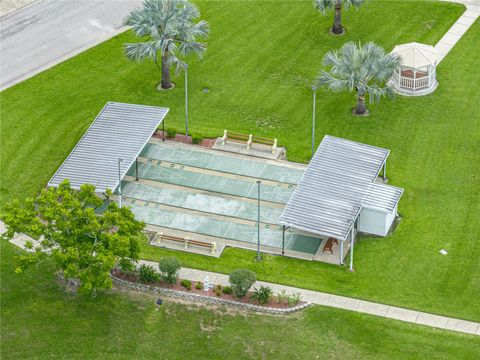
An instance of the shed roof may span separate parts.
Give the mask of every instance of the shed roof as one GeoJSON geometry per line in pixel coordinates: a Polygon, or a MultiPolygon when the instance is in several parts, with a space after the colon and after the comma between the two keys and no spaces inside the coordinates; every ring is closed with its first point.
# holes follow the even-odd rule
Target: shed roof
{"type": "Polygon", "coordinates": [[[77,189],[83,184],[91,184],[95,186],[97,192],[103,192],[107,189],[114,189],[118,186],[119,178],[119,167],[118,160],[122,159],[120,166],[120,175],[122,179],[158,126],[164,119],[170,109],[161,107],[112,102],[107,103],[69,155],[50,180],[47,186],[58,186],[64,179],[69,179],[72,188],[77,189]]]}
{"type": "Polygon", "coordinates": [[[389,185],[380,185],[374,183],[389,154],[389,150],[331,136],[326,135],[320,145],[281,215],[279,219],[280,224],[325,236],[330,236],[338,239],[345,240],[363,205],[368,201],[374,206],[385,208],[390,207],[391,192],[385,189],[389,185]],[[384,195],[390,196],[384,199],[384,195]]]}
{"type": "Polygon", "coordinates": [[[392,212],[395,208],[398,203],[400,198],[403,193],[403,189],[401,188],[389,185],[374,183],[371,187],[369,191],[368,195],[363,206],[373,209],[379,210],[385,212],[392,212]]]}
{"type": "Polygon", "coordinates": [[[413,42],[409,43],[395,46],[391,53],[396,54],[400,57],[400,65],[416,69],[424,67],[430,65],[434,66],[437,62],[439,55],[438,51],[432,46],[413,42]]]}

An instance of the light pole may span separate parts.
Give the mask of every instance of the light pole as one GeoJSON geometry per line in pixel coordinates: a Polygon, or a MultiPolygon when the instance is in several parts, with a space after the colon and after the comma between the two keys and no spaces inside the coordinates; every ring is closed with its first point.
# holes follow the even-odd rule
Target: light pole
{"type": "Polygon", "coordinates": [[[185,64],[185,108],[186,126],[186,137],[188,137],[188,64],[185,64]]]}
{"type": "Polygon", "coordinates": [[[315,130],[316,110],[316,92],[317,88],[314,84],[312,87],[313,95],[313,105],[312,124],[312,145],[311,143],[312,149],[312,158],[315,152],[315,130]]]}
{"type": "Polygon", "coordinates": [[[122,206],[122,196],[121,179],[121,172],[120,165],[122,161],[123,163],[123,159],[119,158],[118,161],[118,179],[119,183],[118,187],[119,191],[119,208],[123,207],[122,206]]]}
{"type": "Polygon", "coordinates": [[[257,259],[256,259],[258,262],[261,261],[260,250],[260,191],[261,181],[259,180],[257,180],[258,194],[258,204],[257,223],[257,259]]]}

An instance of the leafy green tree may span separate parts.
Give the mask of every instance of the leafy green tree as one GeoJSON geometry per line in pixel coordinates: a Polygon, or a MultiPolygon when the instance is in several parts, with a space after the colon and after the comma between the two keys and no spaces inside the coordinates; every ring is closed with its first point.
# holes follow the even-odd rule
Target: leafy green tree
{"type": "Polygon", "coordinates": [[[353,6],[358,8],[367,0],[314,0],[313,3],[315,8],[320,11],[324,15],[326,15],[328,10],[334,9],[334,20],[333,25],[331,31],[335,34],[341,34],[345,31],[342,25],[341,14],[342,6],[348,9],[348,7],[353,6]]]}
{"type": "Polygon", "coordinates": [[[109,272],[123,259],[134,260],[138,258],[139,248],[138,239],[145,224],[134,219],[133,213],[126,207],[119,208],[113,201],[102,215],[96,214],[94,210],[104,202],[95,193],[95,188],[91,185],[82,185],[78,191],[71,188],[67,179],[56,188],[44,189],[35,200],[30,198],[21,203],[15,200],[6,205],[3,220],[7,226],[6,238],[11,239],[15,233],[25,233],[40,239],[34,251],[20,256],[20,265],[15,272],[21,272],[30,264],[49,258],[53,259],[57,269],[62,271],[65,278],[69,280],[76,279],[80,280],[79,291],[95,297],[97,290],[110,288],[112,284],[109,272]]]}
{"type": "Polygon", "coordinates": [[[185,0],[145,0],[142,8],[133,10],[128,16],[125,23],[130,26],[138,37],[147,38],[145,42],[125,44],[125,54],[131,61],[141,61],[145,59],[152,59],[157,66],[160,57],[162,75],[160,88],[169,89],[173,86],[170,79],[170,66],[175,66],[177,74],[186,64],[179,58],[193,54],[201,58],[206,50],[206,43],[197,41],[197,38],[207,38],[209,33],[209,24],[203,20],[195,22],[200,16],[200,11],[195,5],[185,0]]]}
{"type": "Polygon", "coordinates": [[[399,60],[396,55],[385,53],[383,48],[371,42],[363,46],[352,42],[348,42],[338,51],[329,51],[325,56],[322,63],[329,68],[329,71],[322,70],[317,80],[317,84],[326,86],[331,90],[335,92],[347,90],[351,92],[355,91],[357,96],[357,104],[355,110],[355,114],[361,115],[366,114],[367,110],[365,102],[365,98],[367,94],[371,103],[379,101],[381,97],[386,96],[393,98],[394,94],[392,89],[387,83],[399,65],[399,60]]]}

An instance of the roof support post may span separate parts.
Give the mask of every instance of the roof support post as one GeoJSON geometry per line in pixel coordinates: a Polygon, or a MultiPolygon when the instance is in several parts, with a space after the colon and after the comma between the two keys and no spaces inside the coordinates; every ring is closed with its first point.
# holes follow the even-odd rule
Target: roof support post
{"type": "Polygon", "coordinates": [[[164,143],[165,139],[165,122],[163,119],[162,124],[162,140],[164,143]]]}
{"type": "Polygon", "coordinates": [[[135,160],[135,176],[137,183],[139,179],[138,176],[138,156],[135,160]]]}
{"type": "Polygon", "coordinates": [[[258,199],[257,204],[258,208],[257,213],[257,257],[256,259],[258,262],[261,261],[260,250],[260,191],[261,181],[259,180],[257,180],[258,192],[258,199]]]}
{"type": "Polygon", "coordinates": [[[120,165],[122,161],[123,163],[123,159],[119,158],[118,161],[118,182],[119,180],[118,187],[119,198],[118,205],[120,209],[122,206],[122,194],[121,177],[121,172],[120,165]]]}
{"type": "Polygon", "coordinates": [[[354,236],[355,228],[356,227],[352,226],[350,237],[350,266],[349,268],[350,272],[353,272],[353,260],[354,242],[354,236]]]}
{"type": "Polygon", "coordinates": [[[285,225],[283,225],[282,228],[282,255],[284,255],[285,245],[285,225]]]}
{"type": "Polygon", "coordinates": [[[340,265],[343,265],[344,264],[343,259],[343,252],[344,242],[343,238],[340,242],[340,246],[339,257],[340,257],[339,261],[340,265]]]}

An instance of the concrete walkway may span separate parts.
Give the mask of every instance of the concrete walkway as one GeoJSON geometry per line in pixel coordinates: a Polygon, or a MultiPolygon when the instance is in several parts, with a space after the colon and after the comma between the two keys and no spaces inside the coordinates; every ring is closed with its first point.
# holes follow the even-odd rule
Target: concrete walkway
{"type": "MultiPolygon", "coordinates": [[[[310,302],[313,304],[331,307],[363,313],[402,321],[411,323],[480,336],[480,323],[453,318],[392,306],[347,297],[326,293],[260,281],[257,281],[254,286],[268,286],[277,294],[284,290],[289,295],[296,294],[300,294],[302,300],[310,302]]],[[[228,275],[189,268],[182,268],[180,272],[180,278],[192,281],[203,281],[207,275],[211,284],[225,286],[229,284],[228,279],[228,275]]],[[[27,235],[21,234],[13,238],[10,242],[18,247],[25,249],[25,242],[30,241],[37,247],[38,243],[27,235]]],[[[140,264],[150,265],[158,270],[158,263],[141,259],[140,264]]],[[[0,220],[0,235],[6,231],[4,224],[0,220]]]]}
{"type": "MultiPolygon", "coordinates": [[[[272,288],[275,294],[280,293],[283,289],[288,294],[294,294],[299,293],[302,300],[310,302],[314,304],[358,312],[407,322],[422,325],[480,336],[480,323],[451,318],[408,309],[391,306],[362,300],[320,292],[260,281],[257,281],[254,286],[264,285],[272,288]]],[[[180,272],[180,278],[195,281],[203,281],[207,275],[211,284],[220,285],[224,286],[228,284],[228,275],[188,268],[182,268],[180,272]]],[[[143,261],[139,262],[150,265],[157,269],[159,263],[148,261],[143,261]]]]}
{"type": "Polygon", "coordinates": [[[470,27],[480,15],[480,0],[441,0],[446,1],[459,3],[465,5],[467,9],[466,10],[455,23],[439,41],[435,46],[435,49],[440,53],[440,57],[438,61],[439,64],[460,39],[467,31],[470,27]]]}

